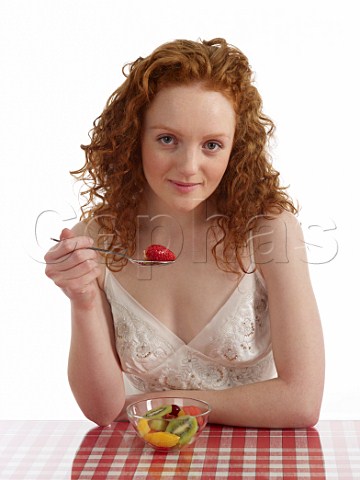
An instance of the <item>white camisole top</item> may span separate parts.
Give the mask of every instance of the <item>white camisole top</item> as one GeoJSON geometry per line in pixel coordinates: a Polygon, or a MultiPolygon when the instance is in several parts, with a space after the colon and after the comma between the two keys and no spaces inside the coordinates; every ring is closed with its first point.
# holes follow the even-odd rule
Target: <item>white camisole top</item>
{"type": "Polygon", "coordinates": [[[116,347],[121,363],[121,367],[127,378],[128,393],[181,389],[218,390],[261,381],[276,377],[276,371],[272,353],[267,293],[264,282],[259,272],[248,273],[243,276],[236,288],[214,316],[199,333],[187,344],[158,320],[125,290],[110,271],[106,269],[104,289],[112,310],[116,341],[116,347]]]}

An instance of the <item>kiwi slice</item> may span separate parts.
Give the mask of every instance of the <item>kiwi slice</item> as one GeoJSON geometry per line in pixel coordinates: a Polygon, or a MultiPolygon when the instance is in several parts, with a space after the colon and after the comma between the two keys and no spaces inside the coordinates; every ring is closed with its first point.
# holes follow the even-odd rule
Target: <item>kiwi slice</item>
{"type": "Polygon", "coordinates": [[[176,435],[180,437],[178,444],[182,446],[190,442],[190,441],[197,431],[198,429],[198,425],[196,419],[192,416],[186,415],[171,420],[168,425],[165,431],[176,435]]]}
{"type": "Polygon", "coordinates": [[[165,431],[168,424],[168,421],[162,418],[152,418],[149,422],[148,424],[151,429],[151,430],[158,431],[165,431]]]}
{"type": "Polygon", "coordinates": [[[172,409],[172,406],[170,405],[162,405],[158,407],[147,411],[144,417],[153,419],[158,418],[160,418],[167,414],[171,413],[172,409]]]}

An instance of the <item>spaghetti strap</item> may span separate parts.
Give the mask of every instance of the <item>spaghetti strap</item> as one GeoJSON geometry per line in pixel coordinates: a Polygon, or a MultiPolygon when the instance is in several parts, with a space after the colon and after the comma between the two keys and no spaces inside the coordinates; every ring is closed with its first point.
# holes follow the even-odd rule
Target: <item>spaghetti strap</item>
{"type": "Polygon", "coordinates": [[[249,274],[254,272],[256,268],[256,264],[254,250],[253,232],[252,229],[249,233],[247,243],[249,251],[250,264],[249,265],[247,272],[249,274]]]}

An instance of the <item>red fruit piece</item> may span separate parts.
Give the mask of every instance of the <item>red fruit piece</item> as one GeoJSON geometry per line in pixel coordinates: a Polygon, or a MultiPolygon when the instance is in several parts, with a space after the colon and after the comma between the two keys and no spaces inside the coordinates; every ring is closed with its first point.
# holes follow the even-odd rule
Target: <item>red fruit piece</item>
{"type": "Polygon", "coordinates": [[[172,409],[171,412],[167,414],[162,418],[166,419],[173,419],[177,417],[179,412],[180,412],[180,407],[177,405],[173,404],[171,405],[172,409]]]}
{"type": "Polygon", "coordinates": [[[167,420],[176,418],[176,416],[175,416],[170,413],[165,415],[164,416],[163,418],[167,420]]]}
{"type": "Polygon", "coordinates": [[[177,416],[180,410],[180,407],[178,405],[172,404],[172,409],[171,414],[175,416],[177,416]]]}
{"type": "Polygon", "coordinates": [[[192,406],[183,406],[182,409],[185,413],[186,415],[195,416],[197,421],[200,428],[203,425],[204,421],[205,420],[201,417],[196,417],[196,415],[198,415],[204,413],[199,407],[191,405],[192,406]]]}
{"type": "Polygon", "coordinates": [[[144,252],[144,256],[146,260],[157,261],[174,261],[176,258],[175,254],[170,250],[164,246],[157,244],[153,244],[146,248],[144,252]]]}

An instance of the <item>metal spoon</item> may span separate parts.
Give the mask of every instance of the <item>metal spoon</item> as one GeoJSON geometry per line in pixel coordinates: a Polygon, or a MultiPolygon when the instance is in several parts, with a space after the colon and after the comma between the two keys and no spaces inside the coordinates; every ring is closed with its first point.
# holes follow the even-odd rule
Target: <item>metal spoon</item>
{"type": "MultiPolygon", "coordinates": [[[[168,265],[174,263],[174,260],[163,261],[149,260],[145,260],[135,259],[123,253],[113,251],[96,247],[86,247],[86,248],[104,253],[111,254],[116,256],[120,256],[125,258],[132,263],[135,264],[142,266],[157,266],[168,265]]],[[[57,242],[61,242],[61,240],[53,238],[49,238],[53,241],[57,242]]]]}

